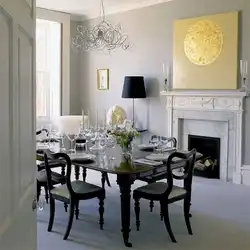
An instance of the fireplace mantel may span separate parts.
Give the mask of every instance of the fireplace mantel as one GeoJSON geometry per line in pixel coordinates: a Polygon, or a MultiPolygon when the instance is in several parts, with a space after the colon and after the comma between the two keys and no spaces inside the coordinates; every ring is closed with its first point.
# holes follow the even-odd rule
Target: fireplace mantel
{"type": "MultiPolygon", "coordinates": [[[[242,141],[244,102],[244,98],[249,94],[246,92],[242,92],[238,90],[173,90],[171,91],[161,91],[160,95],[165,99],[165,106],[167,114],[167,136],[174,136],[181,144],[185,138],[183,138],[183,122],[192,120],[197,123],[197,129],[200,135],[208,136],[211,134],[215,133],[214,129],[217,130],[223,129],[224,133],[222,136],[224,148],[222,158],[223,166],[221,179],[226,181],[233,180],[234,183],[242,184],[242,141]]],[[[183,144],[178,146],[183,147],[183,144]]]]}
{"type": "Polygon", "coordinates": [[[248,95],[248,93],[246,92],[241,91],[237,90],[172,90],[170,91],[161,91],[160,94],[162,96],[188,96],[207,97],[211,96],[214,97],[242,97],[242,98],[248,95]]]}

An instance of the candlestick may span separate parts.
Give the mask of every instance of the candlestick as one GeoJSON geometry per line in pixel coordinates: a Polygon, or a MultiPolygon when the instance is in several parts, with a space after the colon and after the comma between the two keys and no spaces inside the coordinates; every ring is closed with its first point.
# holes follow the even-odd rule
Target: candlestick
{"type": "Polygon", "coordinates": [[[241,84],[241,91],[244,91],[249,92],[249,87],[247,82],[248,76],[247,77],[248,73],[248,62],[245,60],[240,60],[240,68],[241,84]]]}

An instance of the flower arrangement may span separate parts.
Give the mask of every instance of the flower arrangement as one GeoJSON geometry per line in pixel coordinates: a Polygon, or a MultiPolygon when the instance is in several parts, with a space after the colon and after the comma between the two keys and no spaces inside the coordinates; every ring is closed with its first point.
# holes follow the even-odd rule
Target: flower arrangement
{"type": "Polygon", "coordinates": [[[122,149],[127,149],[131,147],[131,143],[135,137],[139,136],[139,134],[137,130],[133,128],[130,122],[131,121],[125,120],[123,125],[111,131],[110,134],[112,135],[116,138],[117,144],[119,144],[120,145],[122,149]]]}

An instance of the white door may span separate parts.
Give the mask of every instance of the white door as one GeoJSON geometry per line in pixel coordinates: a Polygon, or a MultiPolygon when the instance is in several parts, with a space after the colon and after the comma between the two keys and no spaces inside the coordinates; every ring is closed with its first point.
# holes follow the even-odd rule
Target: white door
{"type": "Polygon", "coordinates": [[[35,191],[35,174],[36,170],[35,153],[35,59],[35,1],[31,0],[0,0],[0,250],[32,250],[36,249],[36,213],[32,211],[31,205],[35,191]]]}

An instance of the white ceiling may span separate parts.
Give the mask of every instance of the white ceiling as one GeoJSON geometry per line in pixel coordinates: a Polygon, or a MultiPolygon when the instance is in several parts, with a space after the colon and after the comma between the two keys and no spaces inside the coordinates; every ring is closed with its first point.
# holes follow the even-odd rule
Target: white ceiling
{"type": "MultiPolygon", "coordinates": [[[[100,0],[37,0],[37,7],[39,7],[69,13],[76,15],[84,16],[84,19],[89,18],[94,18],[100,16],[100,0]]],[[[130,10],[144,7],[165,2],[171,1],[173,0],[104,0],[104,6],[106,14],[111,14],[130,10]]]]}

